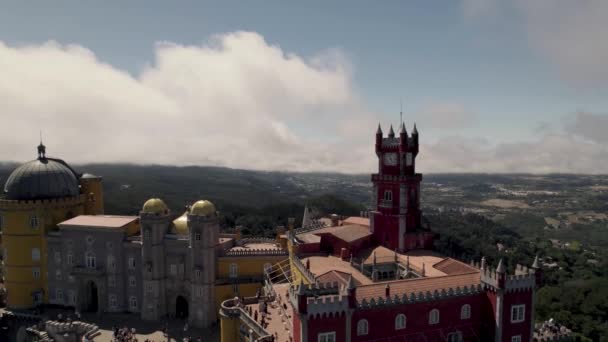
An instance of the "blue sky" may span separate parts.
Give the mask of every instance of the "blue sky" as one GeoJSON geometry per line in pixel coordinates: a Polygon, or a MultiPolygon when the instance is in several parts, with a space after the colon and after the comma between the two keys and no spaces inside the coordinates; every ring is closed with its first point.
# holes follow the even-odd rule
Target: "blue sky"
{"type": "MultiPolygon", "coordinates": [[[[349,82],[358,102],[377,119],[387,124],[398,122],[399,102],[403,100],[406,123],[416,120],[423,123],[423,131],[434,144],[453,135],[484,139],[493,144],[534,142],[538,138],[540,126],[548,127],[557,134],[581,111],[602,117],[608,110],[607,81],[602,78],[595,80],[593,71],[575,69],[581,66],[594,66],[595,60],[585,60],[593,51],[581,53],[582,63],[568,55],[567,41],[545,45],[556,34],[568,35],[568,6],[558,1],[551,5],[528,6],[520,1],[386,1],[354,1],[314,1],[298,2],[276,1],[243,2],[225,1],[131,1],[127,2],[111,1],[97,2],[63,1],[33,3],[24,1],[3,3],[0,13],[0,41],[10,48],[18,49],[24,45],[38,45],[53,40],[63,45],[76,44],[92,51],[99,62],[138,77],[146,67],[155,64],[155,42],[167,41],[175,44],[201,46],[209,43],[210,37],[240,31],[250,31],[259,34],[269,46],[277,45],[286,55],[294,54],[307,61],[330,51],[339,51],[340,59],[349,70],[349,82]],[[437,120],[442,121],[441,115],[463,116],[454,124],[427,124],[425,117],[437,108],[444,108],[437,120]],[[563,50],[565,58],[553,57],[563,50]]],[[[594,47],[604,49],[606,43],[594,42],[598,32],[572,32],[572,38],[587,37],[591,42],[581,48],[594,47]]],[[[295,132],[309,134],[316,129],[299,127],[290,118],[285,123],[295,132]]],[[[596,8],[581,9],[581,16],[607,9],[599,2],[590,1],[596,8]]]]}

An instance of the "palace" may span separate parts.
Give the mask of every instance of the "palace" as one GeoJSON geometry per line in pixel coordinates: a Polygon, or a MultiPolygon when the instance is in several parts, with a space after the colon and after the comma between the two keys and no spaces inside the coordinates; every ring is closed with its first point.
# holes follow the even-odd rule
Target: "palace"
{"type": "Polygon", "coordinates": [[[203,200],[195,202],[176,218],[161,199],[153,198],[144,203],[139,216],[120,216],[104,215],[102,178],[89,174],[79,174],[64,161],[46,156],[46,149],[42,142],[38,148],[38,158],[20,166],[8,177],[0,203],[0,227],[2,234],[4,284],[7,292],[7,308],[12,309],[26,309],[48,304],[72,307],[82,312],[132,312],[147,320],[156,320],[167,317],[185,318],[194,327],[208,327],[217,322],[217,313],[221,302],[236,295],[253,296],[260,290],[265,270],[287,258],[287,251],[272,239],[241,239],[239,234],[219,234],[218,212],[212,202],[203,200]]]}
{"type": "Polygon", "coordinates": [[[306,207],[300,228],[290,218],[287,229],[277,226],[277,239],[243,238],[238,234],[222,234],[219,229],[218,212],[212,202],[201,200],[187,206],[183,213],[174,215],[161,199],[153,198],[144,203],[138,216],[104,215],[102,178],[89,174],[79,174],[63,160],[47,157],[44,145],[38,146],[38,158],[20,166],[8,177],[0,203],[0,227],[2,235],[4,281],[8,308],[22,309],[51,304],[96,312],[130,312],[151,321],[172,317],[184,318],[193,326],[205,328],[220,323],[222,342],[255,341],[322,342],[361,341],[495,341],[518,342],[532,340],[534,295],[542,273],[537,259],[530,267],[516,265],[511,275],[502,260],[494,267],[482,260],[468,264],[439,254],[432,249],[436,234],[423,222],[420,201],[422,175],[415,168],[419,147],[419,135],[415,125],[410,136],[402,123],[397,137],[391,127],[386,138],[379,126],[374,140],[379,172],[371,175],[374,208],[356,217],[331,216],[315,219],[306,207]]]}
{"type": "Polygon", "coordinates": [[[391,127],[386,138],[379,126],[375,139],[375,150],[378,157],[378,173],[372,175],[374,208],[360,217],[343,218],[336,216],[313,221],[305,211],[302,228],[288,230],[281,238],[289,253],[289,259],[283,262],[288,267],[275,267],[267,271],[263,294],[252,298],[241,296],[224,301],[220,310],[222,342],[251,341],[333,342],[350,341],[485,341],[518,342],[532,340],[535,287],[540,283],[541,271],[537,258],[530,268],[518,264],[511,275],[502,260],[493,268],[484,261],[469,264],[441,255],[432,250],[435,234],[421,221],[420,198],[421,174],[415,172],[419,135],[415,125],[411,135],[406,132],[405,124],[401,124],[398,138],[391,127]]]}

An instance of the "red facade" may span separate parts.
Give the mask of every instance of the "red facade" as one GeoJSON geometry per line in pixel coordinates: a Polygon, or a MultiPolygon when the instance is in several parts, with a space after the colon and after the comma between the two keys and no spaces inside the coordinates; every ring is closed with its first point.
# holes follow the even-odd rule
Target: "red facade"
{"type": "MultiPolygon", "coordinates": [[[[290,300],[294,309],[292,337],[295,342],[386,341],[480,341],[509,342],[517,335],[524,341],[531,341],[534,291],[541,277],[537,262],[532,268],[517,266],[516,275],[507,275],[502,260],[496,269],[487,268],[483,259],[479,265],[470,267],[452,259],[444,258],[425,267],[437,266],[435,275],[428,275],[423,271],[414,278],[405,277],[386,282],[378,281],[372,275],[371,284],[355,286],[352,274],[359,269],[341,270],[341,274],[351,272],[351,278],[345,283],[331,288],[315,286],[305,288],[295,287],[290,288],[290,300]],[[397,315],[405,315],[405,326],[397,326],[397,315]],[[437,322],[429,320],[433,309],[439,314],[437,322]],[[466,283],[455,281],[460,274],[466,275],[466,283]],[[367,331],[359,330],[359,322],[366,321],[367,331]],[[455,267],[450,270],[437,265],[446,263],[455,267]],[[518,308],[515,322],[513,318],[513,308],[518,308]],[[433,284],[423,288],[422,282],[433,284]],[[437,274],[439,268],[445,272],[437,274]]],[[[415,158],[418,152],[418,133],[415,128],[410,138],[402,124],[399,137],[395,137],[391,127],[388,137],[384,138],[379,127],[376,137],[376,150],[379,160],[379,172],[372,175],[376,198],[376,208],[370,215],[370,229],[373,238],[345,241],[331,234],[320,233],[321,241],[312,248],[338,255],[357,255],[359,251],[379,245],[402,252],[415,249],[432,249],[434,233],[421,225],[420,186],[422,175],[415,173],[415,158]]],[[[410,267],[410,257],[408,253],[406,269],[410,267]]],[[[398,255],[396,251],[394,262],[398,264],[398,255]]],[[[373,267],[377,267],[375,253],[373,267]]],[[[409,253],[414,255],[420,251],[409,253]]]]}

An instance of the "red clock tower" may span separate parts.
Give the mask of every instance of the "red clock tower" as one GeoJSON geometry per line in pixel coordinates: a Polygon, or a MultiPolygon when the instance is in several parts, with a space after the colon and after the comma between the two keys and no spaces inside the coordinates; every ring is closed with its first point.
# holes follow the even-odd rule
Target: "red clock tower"
{"type": "Polygon", "coordinates": [[[370,175],[373,185],[373,205],[377,206],[370,214],[370,228],[377,243],[391,249],[402,251],[414,249],[432,249],[434,234],[429,230],[422,227],[421,221],[420,198],[420,183],[423,175],[415,172],[415,159],[419,151],[418,132],[415,125],[409,138],[404,124],[402,122],[398,138],[396,137],[392,126],[387,137],[383,137],[383,133],[379,124],[376,134],[375,150],[378,157],[378,173],[370,175]]]}

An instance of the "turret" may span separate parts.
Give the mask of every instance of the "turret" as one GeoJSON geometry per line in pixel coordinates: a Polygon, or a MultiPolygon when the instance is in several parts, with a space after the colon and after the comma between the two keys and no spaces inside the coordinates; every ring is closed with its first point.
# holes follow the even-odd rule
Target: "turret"
{"type": "Polygon", "coordinates": [[[505,287],[506,275],[506,267],[504,266],[503,259],[501,258],[496,269],[497,282],[498,288],[503,288],[505,287]]]}
{"type": "Polygon", "coordinates": [[[152,198],[145,202],[140,213],[140,220],[142,239],[142,263],[143,267],[142,271],[143,285],[145,289],[153,289],[153,291],[145,291],[143,299],[143,307],[152,309],[141,311],[143,320],[157,320],[166,315],[165,307],[166,309],[165,297],[162,295],[165,290],[164,280],[166,276],[165,253],[164,237],[168,231],[171,221],[170,211],[164,202],[160,199],[156,198],[152,198]]]}
{"type": "Polygon", "coordinates": [[[394,138],[395,136],[394,129],[393,131],[393,127],[391,124],[390,129],[388,135],[389,138],[394,138]]]}
{"type": "Polygon", "coordinates": [[[532,265],[531,268],[534,270],[536,287],[540,287],[542,282],[542,268],[538,255],[536,255],[532,265]]]}
{"type": "Polygon", "coordinates": [[[412,133],[412,137],[414,145],[416,149],[416,154],[418,150],[419,140],[419,136],[416,124],[414,122],[414,127],[412,133]]]}
{"type": "Polygon", "coordinates": [[[402,147],[406,147],[407,145],[407,138],[408,140],[407,132],[405,126],[405,125],[402,121],[400,129],[400,144],[402,147]]]}
{"type": "Polygon", "coordinates": [[[376,133],[376,148],[380,147],[382,143],[383,133],[379,122],[378,127],[376,133]]]}

